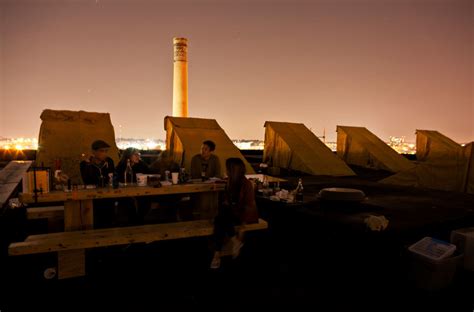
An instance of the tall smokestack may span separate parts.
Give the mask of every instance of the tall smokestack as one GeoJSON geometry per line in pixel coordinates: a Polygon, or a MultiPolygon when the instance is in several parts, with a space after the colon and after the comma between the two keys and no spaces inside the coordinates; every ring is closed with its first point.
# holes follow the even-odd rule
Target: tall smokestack
{"type": "Polygon", "coordinates": [[[187,54],[187,38],[173,38],[174,52],[174,68],[173,91],[173,111],[172,115],[175,117],[188,117],[188,77],[187,54]]]}

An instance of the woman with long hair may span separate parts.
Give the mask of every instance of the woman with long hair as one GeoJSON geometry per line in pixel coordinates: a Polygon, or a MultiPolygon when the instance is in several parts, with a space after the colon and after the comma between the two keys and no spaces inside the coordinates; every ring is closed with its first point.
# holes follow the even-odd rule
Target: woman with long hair
{"type": "Polygon", "coordinates": [[[232,244],[232,255],[234,259],[239,255],[240,249],[243,245],[243,238],[242,233],[236,233],[234,227],[239,224],[258,223],[258,215],[256,206],[254,189],[253,185],[245,176],[246,171],[244,162],[239,158],[230,158],[226,160],[226,168],[228,177],[226,190],[223,201],[219,208],[219,212],[214,221],[214,226],[215,252],[211,264],[211,268],[216,269],[220,267],[220,254],[226,237],[230,237],[232,244]]]}
{"type": "Polygon", "coordinates": [[[129,183],[137,183],[136,176],[137,173],[141,173],[146,174],[151,172],[147,164],[141,159],[141,155],[139,150],[135,148],[131,147],[124,150],[121,158],[116,168],[117,173],[119,181],[123,183],[125,179],[125,173],[127,166],[128,161],[130,161],[131,169],[132,167],[133,174],[129,183]]]}
{"type": "MultiPolygon", "coordinates": [[[[148,166],[141,158],[140,151],[135,148],[131,147],[124,150],[121,158],[116,168],[116,172],[118,177],[119,182],[125,183],[125,175],[128,162],[132,170],[132,175],[127,177],[128,183],[136,183],[137,181],[136,177],[137,173],[147,174],[151,172],[148,166]]],[[[131,225],[144,224],[145,217],[151,209],[151,203],[149,198],[145,197],[132,197],[128,198],[122,198],[119,202],[119,206],[124,206],[127,211],[129,224],[131,225]]]]}

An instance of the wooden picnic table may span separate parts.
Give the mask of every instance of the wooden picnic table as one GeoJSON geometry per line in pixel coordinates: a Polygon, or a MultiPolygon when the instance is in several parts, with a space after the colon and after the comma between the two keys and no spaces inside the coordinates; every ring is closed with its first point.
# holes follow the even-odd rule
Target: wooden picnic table
{"type": "Polygon", "coordinates": [[[190,194],[195,193],[197,198],[198,206],[207,206],[209,210],[217,209],[218,202],[217,192],[225,190],[225,185],[221,183],[202,183],[196,183],[172,185],[159,187],[141,186],[132,185],[118,188],[116,189],[107,187],[105,188],[81,189],[69,191],[53,191],[41,194],[23,193],[18,194],[20,201],[27,204],[36,203],[47,203],[64,202],[64,221],[65,231],[93,229],[93,199],[100,199],[148,196],[152,196],[180,194],[190,194]]]}
{"type": "MultiPolygon", "coordinates": [[[[163,186],[157,188],[148,186],[138,186],[134,185],[122,187],[116,189],[109,187],[104,188],[82,189],[67,191],[53,191],[41,194],[20,193],[19,198],[21,202],[26,204],[37,203],[45,203],[64,202],[64,231],[73,231],[90,230],[94,228],[93,212],[94,208],[93,203],[93,199],[99,199],[148,196],[154,196],[178,194],[193,194],[196,198],[195,202],[197,210],[202,211],[205,218],[211,219],[217,211],[218,203],[218,192],[225,190],[225,184],[212,182],[212,183],[201,182],[203,183],[194,183],[163,186]]],[[[60,279],[77,276],[81,276],[85,274],[85,253],[84,249],[78,249],[74,250],[67,250],[58,252],[58,270],[60,279]]]]}

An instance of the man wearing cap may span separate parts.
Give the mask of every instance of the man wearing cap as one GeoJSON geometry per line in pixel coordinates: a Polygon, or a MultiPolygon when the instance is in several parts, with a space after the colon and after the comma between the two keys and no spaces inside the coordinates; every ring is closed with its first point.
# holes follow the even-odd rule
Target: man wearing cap
{"type": "Polygon", "coordinates": [[[108,150],[110,146],[106,142],[102,140],[96,140],[91,144],[92,151],[92,155],[84,160],[80,164],[80,170],[83,182],[86,185],[95,185],[99,187],[105,187],[109,182],[109,173],[114,173],[114,164],[112,159],[107,156],[108,150]]]}
{"type": "MultiPolygon", "coordinates": [[[[99,187],[107,186],[109,182],[109,174],[114,174],[114,164],[112,159],[107,156],[108,150],[110,146],[105,142],[101,140],[97,140],[92,143],[91,147],[92,151],[92,155],[87,157],[80,164],[80,170],[83,182],[86,185],[95,185],[99,187]]],[[[115,211],[116,201],[113,199],[97,199],[93,200],[94,210],[94,227],[96,228],[109,227],[114,225],[115,219],[115,211]]]]}

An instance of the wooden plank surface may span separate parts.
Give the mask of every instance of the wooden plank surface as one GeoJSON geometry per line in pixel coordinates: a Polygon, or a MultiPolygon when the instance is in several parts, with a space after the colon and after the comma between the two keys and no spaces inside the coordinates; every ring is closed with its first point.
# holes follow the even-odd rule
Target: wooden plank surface
{"type": "Polygon", "coordinates": [[[202,219],[213,220],[217,214],[218,210],[219,200],[219,194],[216,192],[207,192],[195,194],[194,203],[194,209],[193,213],[198,219],[202,219]]]}
{"type": "Polygon", "coordinates": [[[77,249],[75,250],[66,250],[58,252],[58,279],[62,279],[76,277],[85,276],[85,249],[77,249]]]}
{"type": "Polygon", "coordinates": [[[3,184],[0,184],[0,208],[2,208],[8,201],[17,188],[18,187],[18,183],[7,183],[3,184]]]}
{"type": "Polygon", "coordinates": [[[32,163],[32,161],[10,161],[6,167],[1,170],[0,171],[0,186],[1,184],[12,183],[20,183],[24,173],[28,170],[32,163]]]}
{"type": "Polygon", "coordinates": [[[89,230],[93,229],[93,225],[94,221],[93,216],[93,200],[82,200],[81,203],[81,226],[83,230],[89,230]]]}
{"type": "MultiPolygon", "coordinates": [[[[137,243],[148,243],[156,241],[208,236],[213,234],[213,225],[207,220],[193,221],[128,227],[57,233],[37,235],[29,236],[25,242],[12,243],[9,247],[9,255],[21,255],[90,248],[137,243]]],[[[262,230],[268,228],[268,224],[265,220],[259,219],[259,223],[244,225],[236,227],[237,230],[246,231],[262,230]]]]}
{"type": "Polygon", "coordinates": [[[64,231],[70,231],[83,230],[82,226],[81,217],[81,202],[79,201],[66,201],[64,204],[64,231]]]}
{"type": "Polygon", "coordinates": [[[39,207],[27,208],[27,219],[42,219],[59,218],[63,218],[64,216],[64,206],[52,206],[50,207],[39,207]]]}
{"type": "MultiPolygon", "coordinates": [[[[74,200],[81,200],[107,198],[133,197],[136,196],[150,196],[176,194],[182,194],[206,192],[217,191],[223,191],[225,188],[225,184],[219,183],[194,183],[192,184],[183,184],[159,187],[161,188],[132,186],[122,187],[117,189],[109,188],[83,189],[71,192],[58,191],[54,191],[42,194],[38,194],[38,202],[42,203],[55,202],[74,200]]],[[[26,193],[20,193],[19,196],[20,200],[24,203],[35,203],[34,194],[26,193]]]]}
{"type": "Polygon", "coordinates": [[[10,161],[4,169],[0,170],[0,209],[6,204],[21,182],[22,177],[24,173],[28,170],[32,163],[31,161],[10,161]]]}

